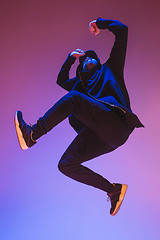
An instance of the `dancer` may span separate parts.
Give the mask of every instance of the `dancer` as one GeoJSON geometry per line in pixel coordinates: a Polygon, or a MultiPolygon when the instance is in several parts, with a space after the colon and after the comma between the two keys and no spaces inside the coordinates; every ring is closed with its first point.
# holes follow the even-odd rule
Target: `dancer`
{"type": "Polygon", "coordinates": [[[110,215],[115,215],[118,211],[124,198],[127,188],[127,184],[111,183],[100,175],[94,172],[88,168],[82,165],[82,163],[106,153],[113,151],[126,142],[129,136],[135,128],[143,127],[143,125],[135,114],[131,111],[129,96],[124,82],[123,73],[127,43],[127,36],[128,30],[127,26],[116,20],[110,20],[99,18],[89,23],[89,30],[95,36],[100,33],[100,29],[107,29],[115,35],[115,41],[109,59],[102,65],[96,53],[92,50],[85,51],[78,49],[69,54],[60,71],[56,83],[69,92],[59,100],[46,112],[44,116],[38,119],[37,123],[31,126],[25,123],[21,111],[17,111],[15,115],[15,124],[18,138],[21,149],[24,150],[35,145],[40,137],[48,132],[59,123],[68,117],[71,125],[76,131],[77,135],[65,152],[61,158],[58,165],[59,170],[67,176],[75,180],[102,190],[106,192],[111,201],[110,215]],[[79,59],[79,64],[76,71],[76,77],[69,79],[69,72],[76,59],[79,59]]]}

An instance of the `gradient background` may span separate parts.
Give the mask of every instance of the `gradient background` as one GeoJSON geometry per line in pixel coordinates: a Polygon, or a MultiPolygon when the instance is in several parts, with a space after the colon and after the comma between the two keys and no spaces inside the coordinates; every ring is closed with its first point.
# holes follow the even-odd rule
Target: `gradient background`
{"type": "MultiPolygon", "coordinates": [[[[142,240],[159,239],[160,207],[160,156],[159,152],[160,148],[159,140],[160,130],[159,126],[160,118],[160,111],[159,107],[160,97],[159,93],[160,87],[159,79],[160,73],[159,60],[160,26],[159,3],[155,0],[150,1],[142,0],[88,1],[84,0],[78,1],[73,0],[67,1],[58,0],[52,1],[44,0],[26,1],[26,0],[1,1],[0,8],[0,77],[1,81],[0,96],[1,121],[0,156],[0,240],[37,240],[50,239],[63,240],[69,239],[79,240],[116,239],[125,240],[142,240]],[[114,36],[108,31],[101,31],[99,35],[95,37],[88,32],[88,23],[99,17],[120,20],[129,26],[128,45],[125,68],[125,78],[131,101],[132,109],[139,116],[145,127],[134,131],[126,144],[112,153],[100,157],[84,164],[113,182],[123,182],[129,185],[125,200],[119,213],[113,218],[109,213],[110,205],[104,192],[71,180],[60,173],[56,167],[62,154],[76,135],[74,131],[69,125],[67,119],[38,141],[36,146],[27,151],[21,151],[18,145],[13,119],[16,110],[22,110],[26,122],[35,123],[37,119],[45,113],[66,91],[60,88],[56,83],[57,75],[68,54],[77,47],[85,50],[94,49],[100,58],[102,63],[108,58],[114,41],[114,36]]],[[[72,68],[70,77],[74,76],[77,63],[72,68]]]]}

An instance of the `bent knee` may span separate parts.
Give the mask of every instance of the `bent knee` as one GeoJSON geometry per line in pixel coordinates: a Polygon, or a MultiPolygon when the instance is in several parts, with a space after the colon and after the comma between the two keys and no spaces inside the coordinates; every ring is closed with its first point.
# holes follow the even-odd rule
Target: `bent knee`
{"type": "Polygon", "coordinates": [[[63,173],[64,174],[66,174],[71,171],[71,169],[73,165],[69,162],[67,162],[59,161],[58,167],[59,171],[63,173]]]}
{"type": "Polygon", "coordinates": [[[60,162],[59,161],[58,166],[59,171],[63,173],[64,165],[65,164],[60,162]]]}
{"type": "Polygon", "coordinates": [[[75,102],[77,100],[84,99],[82,98],[86,97],[84,94],[78,91],[74,90],[71,90],[73,91],[69,91],[71,92],[69,93],[73,100],[74,98],[75,102]]]}

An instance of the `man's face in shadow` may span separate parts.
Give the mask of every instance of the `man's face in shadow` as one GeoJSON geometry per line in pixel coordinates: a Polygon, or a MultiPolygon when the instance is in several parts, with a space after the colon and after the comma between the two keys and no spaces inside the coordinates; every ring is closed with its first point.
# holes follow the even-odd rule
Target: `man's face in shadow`
{"type": "Polygon", "coordinates": [[[87,71],[92,69],[92,68],[98,64],[97,60],[95,60],[95,59],[90,57],[86,57],[83,63],[83,71],[87,71]]]}

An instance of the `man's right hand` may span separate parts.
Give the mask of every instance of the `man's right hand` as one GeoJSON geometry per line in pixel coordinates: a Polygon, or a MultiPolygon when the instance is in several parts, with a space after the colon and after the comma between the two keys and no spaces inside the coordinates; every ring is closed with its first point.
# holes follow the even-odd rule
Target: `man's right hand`
{"type": "Polygon", "coordinates": [[[77,49],[71,53],[70,56],[72,56],[76,58],[76,59],[80,57],[85,55],[85,52],[84,51],[80,49],[77,49]]]}

